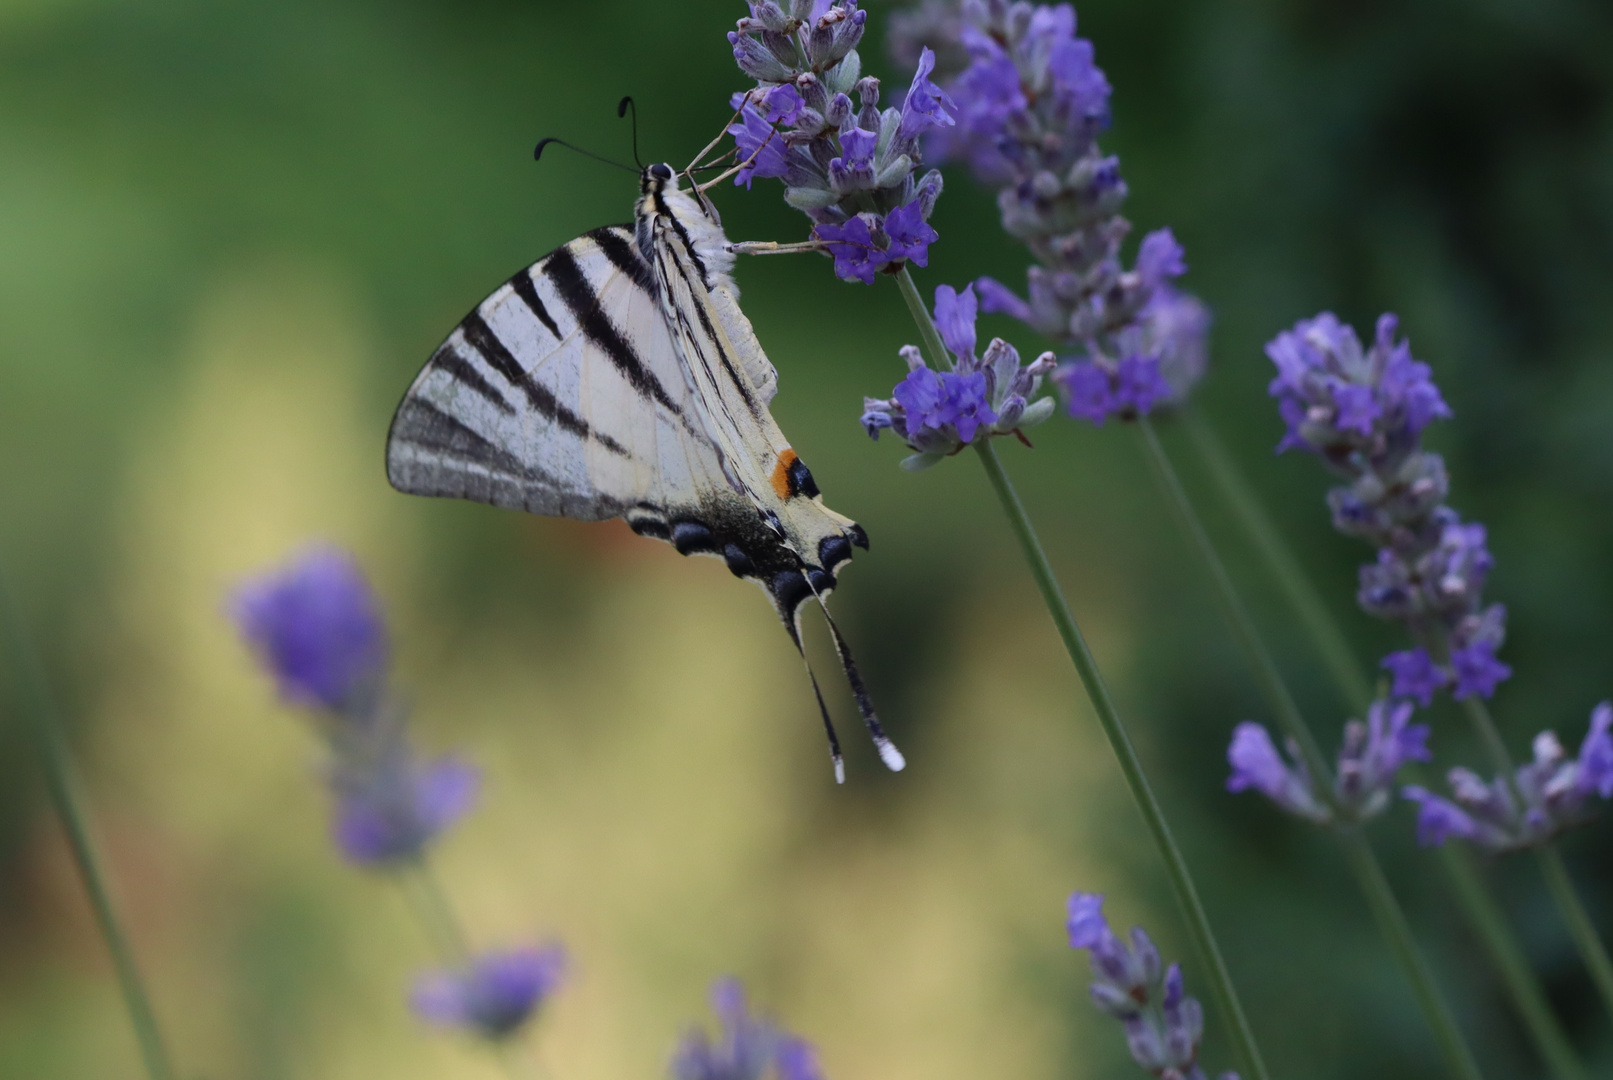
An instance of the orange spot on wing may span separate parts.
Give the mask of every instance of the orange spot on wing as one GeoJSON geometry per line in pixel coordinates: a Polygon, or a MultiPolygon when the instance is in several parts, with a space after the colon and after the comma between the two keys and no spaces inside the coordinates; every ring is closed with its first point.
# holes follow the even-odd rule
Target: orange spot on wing
{"type": "Polygon", "coordinates": [[[770,478],[772,486],[781,500],[788,499],[792,493],[788,470],[799,457],[791,448],[786,448],[780,454],[770,478]]]}

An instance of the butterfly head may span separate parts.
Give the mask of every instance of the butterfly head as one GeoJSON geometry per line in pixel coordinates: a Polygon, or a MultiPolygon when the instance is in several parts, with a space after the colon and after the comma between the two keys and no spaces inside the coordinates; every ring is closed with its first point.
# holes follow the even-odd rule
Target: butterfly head
{"type": "Polygon", "coordinates": [[[668,163],[656,163],[645,167],[641,173],[641,194],[648,195],[668,189],[677,190],[675,171],[668,163]]]}

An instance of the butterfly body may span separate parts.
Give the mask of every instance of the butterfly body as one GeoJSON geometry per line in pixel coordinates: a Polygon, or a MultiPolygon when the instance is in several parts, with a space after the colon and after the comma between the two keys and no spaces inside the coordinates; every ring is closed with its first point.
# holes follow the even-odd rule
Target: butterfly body
{"type": "MultiPolygon", "coordinates": [[[[826,598],[854,546],[867,547],[866,534],[855,522],[825,507],[815,481],[770,414],[778,379],[740,305],[729,242],[709,205],[681,190],[670,166],[643,169],[633,225],[598,228],[556,249],[513,277],[462,320],[416,378],[395,414],[387,445],[388,478],[405,493],[462,498],[537,513],[592,521],[621,516],[639,534],[669,542],[681,553],[721,557],[732,572],[763,587],[800,650],[800,613],[807,600],[826,598]]],[[[882,735],[840,634],[829,622],[863,714],[887,764],[899,768],[901,757],[882,735]]]]}

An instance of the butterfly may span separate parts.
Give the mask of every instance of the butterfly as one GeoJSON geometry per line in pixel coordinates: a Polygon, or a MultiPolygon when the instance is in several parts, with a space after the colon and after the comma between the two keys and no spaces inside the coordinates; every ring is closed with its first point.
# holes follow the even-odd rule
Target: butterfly
{"type": "MultiPolygon", "coordinates": [[[[860,525],[826,507],[812,475],[768,411],[778,379],[738,301],[734,251],[700,186],[684,192],[671,165],[643,167],[633,224],[597,228],[556,249],[510,279],[462,319],[415,379],[395,413],[387,443],[387,471],[390,484],[403,493],[461,498],[534,513],[591,521],[620,517],[638,534],[666,541],[682,554],[719,556],[736,576],[757,582],[767,594],[804,662],[800,615],[809,600],[823,608],[834,644],[866,727],[886,767],[900,771],[906,761],[883,731],[843,636],[824,605],[842,568],[869,540],[860,525]]],[[[806,666],[828,737],[837,783],[845,779],[840,745],[810,663],[806,666]]]]}

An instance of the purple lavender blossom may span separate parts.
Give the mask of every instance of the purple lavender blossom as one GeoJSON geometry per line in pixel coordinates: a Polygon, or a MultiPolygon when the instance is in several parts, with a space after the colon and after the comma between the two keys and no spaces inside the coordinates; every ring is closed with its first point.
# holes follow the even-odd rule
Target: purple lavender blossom
{"type": "Polygon", "coordinates": [[[1327,311],[1275,337],[1265,350],[1279,372],[1268,387],[1290,421],[1288,433],[1278,449],[1303,448],[1334,458],[1354,452],[1379,458],[1414,438],[1434,419],[1452,415],[1430,378],[1429,367],[1412,359],[1408,343],[1394,340],[1399,319],[1390,313],[1379,318],[1372,348],[1364,351],[1354,331],[1327,311]]]}
{"type": "Polygon", "coordinates": [[[1137,327],[1140,340],[1135,351],[1141,355],[1156,357],[1159,373],[1168,391],[1161,400],[1178,405],[1203,377],[1208,365],[1207,337],[1211,322],[1210,310],[1202,301],[1169,285],[1162,285],[1157,289],[1139,314],[1137,327]]]}
{"type": "Polygon", "coordinates": [[[461,1028],[490,1039],[504,1039],[521,1027],[560,986],[567,964],[565,949],[555,942],[545,946],[488,953],[476,958],[465,969],[433,971],[419,978],[411,996],[412,1007],[418,1015],[437,1026],[461,1028]]]}
{"type": "Polygon", "coordinates": [[[297,705],[337,710],[352,703],[354,697],[373,693],[382,676],[387,660],[387,638],[372,589],[350,555],[331,548],[317,547],[305,551],[287,566],[242,584],[232,598],[231,613],[242,635],[252,645],[277,682],[282,697],[297,705]]]}
{"type": "MultiPolygon", "coordinates": [[[[1066,926],[1070,947],[1088,951],[1092,969],[1091,997],[1098,1010],[1122,1023],[1132,1058],[1152,1075],[1180,1080],[1204,1080],[1197,1058],[1203,1031],[1203,1011],[1198,1001],[1186,994],[1179,964],[1165,966],[1156,947],[1141,926],[1131,929],[1129,945],[1117,938],[1102,913],[1103,895],[1076,892],[1068,898],[1066,926]]],[[[1225,1073],[1220,1080],[1237,1080],[1236,1074],[1225,1073]]]]}
{"type": "Polygon", "coordinates": [[[1029,365],[1022,365],[1017,350],[1000,338],[991,340],[983,354],[975,355],[978,339],[975,328],[978,304],[972,285],[960,292],[943,284],[935,292],[935,320],[954,368],[940,372],[928,367],[916,346],[906,346],[900,351],[910,374],[894,388],[890,399],[865,398],[861,422],[872,438],[890,428],[917,452],[902,463],[909,469],[925,468],[981,438],[1017,433],[1048,418],[1054,406],[1050,398],[1032,402],[1043,376],[1054,367],[1053,355],[1048,352],[1029,365]]]}
{"type": "Polygon", "coordinates": [[[1505,635],[1505,607],[1484,604],[1482,592],[1493,563],[1483,525],[1464,521],[1445,504],[1449,484],[1442,458],[1421,449],[1421,432],[1435,420],[1452,416],[1425,364],[1415,361],[1392,313],[1379,317],[1371,347],[1365,349],[1354,330],[1326,311],[1279,334],[1265,348],[1277,371],[1269,387],[1287,428],[1277,450],[1301,449],[1315,454],[1345,482],[1327,495],[1336,529],[1377,546],[1377,559],[1360,568],[1358,600],[1364,610],[1380,618],[1403,623],[1420,644],[1415,649],[1393,653],[1382,662],[1395,679],[1395,693],[1429,704],[1437,690],[1450,687],[1455,697],[1491,696],[1512,670],[1496,657],[1505,635]]]}
{"type": "Polygon", "coordinates": [[[474,767],[450,756],[427,765],[416,764],[401,745],[385,762],[343,763],[332,776],[337,795],[332,831],[337,846],[352,863],[371,867],[393,865],[417,859],[432,840],[451,827],[473,807],[480,785],[480,772],[474,767]]]}
{"type": "Polygon", "coordinates": [[[1452,797],[1448,799],[1419,786],[1406,786],[1402,796],[1419,805],[1418,838],[1426,846],[1435,846],[1454,838],[1466,840],[1490,852],[1514,851],[1543,844],[1565,830],[1588,821],[1594,814],[1593,796],[1605,799],[1613,796],[1613,703],[1603,702],[1595,707],[1577,758],[1568,757],[1556,735],[1548,729],[1533,739],[1533,761],[1516,769],[1511,785],[1500,777],[1488,782],[1466,768],[1452,768],[1447,775],[1452,797]]]}
{"type": "Polygon", "coordinates": [[[1318,823],[1331,821],[1331,811],[1315,796],[1313,782],[1296,748],[1290,746],[1289,753],[1295,764],[1290,764],[1278,750],[1266,728],[1258,723],[1245,721],[1237,725],[1226,756],[1232,771],[1226,786],[1231,793],[1256,789],[1288,812],[1318,823]]]}
{"type": "Polygon", "coordinates": [[[1132,271],[1124,270],[1119,250],[1131,227],[1119,213],[1128,193],[1116,158],[1101,154],[1095,139],[1108,124],[1110,89],[1090,42],[1077,37],[1074,8],[983,0],[949,13],[928,9],[892,22],[893,52],[907,58],[932,45],[962,66],[945,84],[956,105],[956,124],[930,134],[929,150],[940,158],[965,161],[979,181],[996,189],[1004,231],[1026,244],[1037,263],[1027,273],[1028,300],[990,278],[978,282],[983,310],[1008,314],[1077,351],[1058,377],[1071,415],[1100,424],[1112,414],[1131,419],[1162,403],[1179,403],[1203,372],[1208,319],[1203,304],[1176,291],[1171,282],[1187,270],[1182,249],[1168,228],[1145,236],[1132,271]]]}
{"type": "Polygon", "coordinates": [[[772,1069],[779,1080],[823,1080],[811,1045],[750,1013],[741,984],[732,979],[719,979],[713,986],[710,999],[720,1025],[716,1040],[700,1029],[692,1030],[681,1043],[673,1059],[672,1074],[679,1080],[759,1080],[772,1069]]]}
{"type": "Polygon", "coordinates": [[[1395,696],[1415,699],[1424,707],[1430,706],[1435,692],[1449,683],[1450,677],[1445,671],[1434,663],[1427,651],[1420,648],[1392,653],[1383,659],[1381,666],[1390,672],[1393,678],[1392,692],[1395,696]]]}
{"type": "Polygon", "coordinates": [[[1229,791],[1258,790],[1287,812],[1319,824],[1329,824],[1337,818],[1350,823],[1364,822],[1387,809],[1396,775],[1407,762],[1431,760],[1427,744],[1431,729],[1427,725],[1410,723],[1414,710],[1412,703],[1378,700],[1371,705],[1365,722],[1352,719],[1346,723],[1330,800],[1323,800],[1296,746],[1290,741],[1287,751],[1292,764],[1279,752],[1266,728],[1250,721],[1238,724],[1227,754],[1233,772],[1226,783],[1229,791]]]}
{"type": "Polygon", "coordinates": [[[909,262],[926,266],[929,246],[939,237],[927,223],[943,185],[936,170],[917,176],[923,136],[954,125],[954,102],[930,77],[937,63],[933,52],[923,49],[900,108],[879,109],[880,80],[861,76],[861,62],[856,52],[867,19],[854,0],[794,0],[787,11],[772,0],[756,0],[728,37],[740,69],[758,84],[733,98],[739,121],[728,127],[741,165],[734,182],[749,187],[756,177],[783,179],[786,202],[812,219],[814,236],[834,258],[835,273],[844,280],[871,283],[880,271],[895,272],[909,262]]]}
{"type": "Polygon", "coordinates": [[[1480,640],[1453,652],[1451,656],[1451,663],[1455,681],[1454,697],[1459,700],[1476,695],[1486,698],[1492,697],[1499,683],[1511,677],[1512,670],[1510,666],[1498,660],[1495,655],[1496,645],[1492,641],[1480,640]]]}

